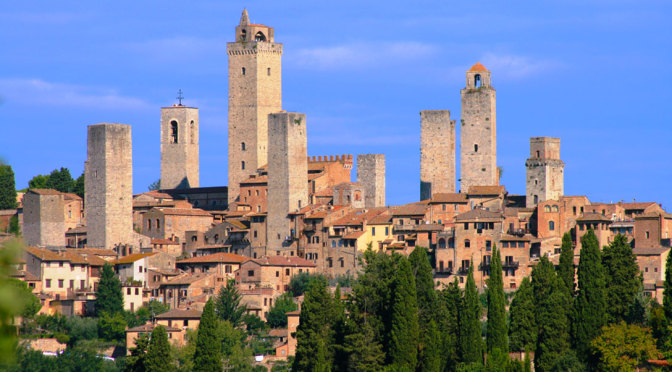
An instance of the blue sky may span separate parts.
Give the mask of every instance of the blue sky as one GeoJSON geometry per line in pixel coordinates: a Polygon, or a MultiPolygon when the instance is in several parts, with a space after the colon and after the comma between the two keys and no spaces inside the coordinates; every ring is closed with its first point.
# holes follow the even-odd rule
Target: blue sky
{"type": "Polygon", "coordinates": [[[82,171],[86,155],[86,125],[101,122],[119,122],[133,125],[134,191],[143,192],[160,174],[159,131],[160,107],[174,104],[177,89],[184,90],[185,104],[200,108],[201,186],[225,185],[227,181],[227,41],[231,41],[243,7],[247,7],[252,22],[275,27],[276,42],[283,43],[283,109],[307,113],[309,155],[385,153],[387,162],[387,203],[396,204],[417,201],[419,194],[420,109],[449,109],[458,123],[465,71],[478,60],[492,71],[492,85],[497,89],[498,163],[504,170],[502,182],[512,194],[525,194],[525,161],[529,154],[529,136],[556,136],[562,138],[561,156],[565,163],[565,194],[585,194],[593,201],[656,201],[672,211],[672,159],[668,145],[672,143],[671,82],[672,50],[672,3],[665,1],[548,1],[510,2],[348,1],[330,2],[308,1],[45,1],[2,2],[0,10],[0,156],[14,167],[18,188],[24,188],[32,176],[65,166],[77,177],[82,171]]]}

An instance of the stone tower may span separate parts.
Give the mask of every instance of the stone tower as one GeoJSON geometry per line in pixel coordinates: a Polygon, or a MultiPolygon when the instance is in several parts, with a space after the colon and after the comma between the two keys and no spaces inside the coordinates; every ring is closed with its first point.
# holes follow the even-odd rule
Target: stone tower
{"type": "Polygon", "coordinates": [[[306,114],[282,112],[269,115],[268,136],[269,140],[268,165],[268,191],[267,244],[269,250],[279,250],[286,249],[292,245],[293,238],[297,236],[296,227],[289,222],[288,213],[295,212],[308,205],[307,151],[306,114]]]}
{"type": "Polygon", "coordinates": [[[538,203],[548,200],[557,200],[564,195],[564,163],[560,158],[560,138],[544,137],[532,137],[530,140],[530,157],[525,163],[527,171],[526,188],[526,207],[531,208],[536,207],[538,203]]]}
{"type": "Polygon", "coordinates": [[[50,189],[31,189],[24,195],[23,202],[23,236],[26,245],[31,246],[47,248],[65,248],[65,205],[64,194],[58,191],[50,189]]]}
{"type": "Polygon", "coordinates": [[[496,97],[495,90],[491,85],[491,72],[478,62],[466,72],[466,88],[461,90],[461,173],[460,186],[461,192],[468,192],[470,186],[491,185],[499,185],[499,178],[497,166],[496,119],[496,97]]]}
{"type": "Polygon", "coordinates": [[[455,193],[455,121],[450,119],[450,110],[425,110],[420,112],[421,120],[421,167],[420,200],[431,199],[433,194],[440,193],[455,193]]]}
{"type": "Polygon", "coordinates": [[[281,68],[282,44],[274,43],[274,29],[264,25],[250,24],[248,13],[244,10],[239,24],[236,28],[235,42],[227,43],[227,49],[229,60],[229,110],[228,123],[229,127],[228,170],[228,182],[229,204],[239,197],[239,184],[267,163],[268,143],[268,114],[281,111],[281,68]]]}
{"type": "Polygon", "coordinates": [[[88,126],[87,151],[87,160],[85,168],[85,206],[87,225],[87,245],[91,248],[101,248],[112,249],[118,244],[132,244],[133,233],[132,200],[133,193],[132,186],[132,142],[130,125],[102,123],[88,126]]]}
{"type": "Polygon", "coordinates": [[[385,154],[361,154],[357,156],[357,182],[364,187],[365,193],[365,208],[385,207],[385,198],[386,194],[385,183],[385,154]]]}
{"type": "Polygon", "coordinates": [[[199,187],[199,114],[197,108],[187,107],[180,104],[161,108],[161,188],[166,189],[199,187]]]}

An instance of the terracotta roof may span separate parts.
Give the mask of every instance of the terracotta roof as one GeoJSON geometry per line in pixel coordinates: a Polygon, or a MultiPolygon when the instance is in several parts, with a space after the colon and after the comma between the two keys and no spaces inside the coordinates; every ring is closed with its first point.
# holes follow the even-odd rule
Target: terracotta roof
{"type": "Polygon", "coordinates": [[[120,258],[111,262],[111,264],[125,264],[132,263],[139,260],[153,255],[157,253],[158,252],[151,252],[149,253],[143,253],[133,254],[126,256],[120,258]]]}
{"type": "Polygon", "coordinates": [[[81,200],[83,199],[79,196],[73,193],[63,193],[65,200],[81,200]]]}
{"type": "Polygon", "coordinates": [[[300,310],[297,310],[293,311],[287,312],[284,314],[289,315],[300,315],[300,310]]]}
{"type": "Polygon", "coordinates": [[[342,237],[342,239],[357,239],[366,233],[363,231],[356,231],[345,235],[345,236],[342,237]]]}
{"type": "Polygon", "coordinates": [[[248,259],[247,257],[231,253],[219,252],[213,254],[185,259],[176,262],[179,264],[186,263],[241,263],[248,259]]]}
{"type": "Polygon", "coordinates": [[[422,232],[439,231],[443,231],[444,229],[442,224],[420,224],[422,225],[417,225],[415,229],[416,232],[422,232]]]}
{"type": "Polygon", "coordinates": [[[197,216],[212,217],[211,213],[201,209],[171,208],[158,208],[161,212],[167,215],[172,215],[193,216],[197,216]]]}
{"type": "Polygon", "coordinates": [[[69,248],[69,250],[71,250],[76,253],[78,253],[84,255],[109,256],[117,256],[117,254],[114,250],[110,249],[88,248],[69,248]]]}
{"type": "Polygon", "coordinates": [[[471,186],[467,193],[473,195],[498,195],[506,193],[505,186],[501,185],[492,185],[488,186],[471,186]]]}
{"type": "Polygon", "coordinates": [[[156,239],[151,239],[151,244],[171,245],[180,245],[180,243],[179,242],[168,239],[158,239],[154,238],[156,239]]]}
{"type": "Polygon", "coordinates": [[[268,176],[265,175],[261,176],[256,175],[258,176],[251,176],[240,183],[243,184],[267,184],[268,180],[268,176]]]}
{"type": "Polygon", "coordinates": [[[613,221],[609,218],[599,213],[591,212],[586,212],[581,216],[576,219],[576,221],[599,221],[610,222],[613,221]]]}
{"type": "Polygon", "coordinates": [[[635,219],[652,219],[650,218],[656,219],[660,217],[661,216],[659,213],[651,212],[652,213],[647,213],[634,216],[635,219]]]}
{"type": "Polygon", "coordinates": [[[188,309],[184,310],[178,309],[173,309],[166,312],[155,316],[156,319],[186,319],[184,318],[193,319],[201,319],[201,312],[197,310],[188,309]]]}
{"type": "MultiPolygon", "coordinates": [[[[155,327],[159,325],[157,324],[147,323],[143,325],[142,325],[126,330],[127,334],[129,332],[139,332],[148,333],[152,332],[155,327]]],[[[174,327],[165,326],[161,325],[165,328],[167,332],[181,332],[181,330],[174,327]]]]}
{"type": "Polygon", "coordinates": [[[409,204],[400,206],[393,210],[392,215],[395,216],[402,216],[413,215],[417,216],[422,215],[424,216],[427,210],[427,205],[412,203],[414,204],[409,204]]]}
{"type": "Polygon", "coordinates": [[[467,203],[467,199],[465,193],[436,193],[429,202],[430,204],[439,203],[467,203]]]}
{"type": "Polygon", "coordinates": [[[159,191],[160,190],[153,190],[147,192],[136,195],[137,196],[141,195],[145,195],[160,199],[173,199],[173,196],[167,193],[159,191]]]}
{"type": "Polygon", "coordinates": [[[622,205],[624,209],[629,210],[643,210],[652,205],[653,205],[657,204],[654,202],[635,202],[631,203],[623,203],[622,205]]]}
{"type": "Polygon", "coordinates": [[[362,225],[366,221],[386,211],[386,208],[376,208],[366,209],[360,208],[362,209],[356,209],[337,220],[332,222],[332,226],[336,226],[340,225],[345,226],[355,226],[362,225]]]}
{"type": "Polygon", "coordinates": [[[316,267],[316,264],[311,261],[299,257],[293,256],[289,257],[281,256],[266,256],[256,259],[252,259],[249,261],[253,261],[263,266],[289,266],[316,267]]]}
{"type": "Polygon", "coordinates": [[[367,222],[368,225],[387,225],[392,223],[392,217],[391,215],[386,213],[382,213],[374,217],[368,221],[367,222]]]}
{"type": "Polygon", "coordinates": [[[659,246],[661,247],[643,248],[637,248],[637,247],[633,249],[633,254],[636,255],[645,255],[643,256],[652,255],[659,255],[670,249],[669,247],[665,247],[659,246]]]}
{"type": "Polygon", "coordinates": [[[490,71],[488,70],[479,62],[478,62],[472,66],[469,70],[470,71],[490,71]]]}
{"type": "Polygon", "coordinates": [[[235,227],[239,229],[244,230],[248,229],[247,224],[246,226],[243,222],[236,220],[231,220],[227,221],[223,221],[230,224],[235,227]]]}
{"type": "Polygon", "coordinates": [[[271,337],[287,337],[288,335],[288,329],[271,329],[268,334],[271,337]]]}
{"type": "Polygon", "coordinates": [[[501,241],[530,241],[530,237],[528,236],[521,236],[523,237],[505,234],[502,234],[500,238],[501,241]]]}
{"type": "Polygon", "coordinates": [[[19,278],[23,278],[24,281],[39,281],[39,278],[35,277],[33,274],[28,271],[24,270],[20,270],[22,271],[18,271],[11,275],[12,277],[19,278]]]}
{"type": "Polygon", "coordinates": [[[501,213],[495,212],[490,211],[482,209],[473,209],[469,211],[456,216],[456,221],[466,221],[470,220],[485,221],[493,222],[500,221],[503,217],[501,213]]]}
{"type": "Polygon", "coordinates": [[[199,280],[213,275],[214,274],[202,273],[196,274],[184,274],[160,284],[161,286],[168,285],[181,285],[190,284],[199,280]]]}
{"type": "Polygon", "coordinates": [[[27,192],[41,195],[62,195],[63,193],[59,191],[52,189],[31,189],[27,192]]]}

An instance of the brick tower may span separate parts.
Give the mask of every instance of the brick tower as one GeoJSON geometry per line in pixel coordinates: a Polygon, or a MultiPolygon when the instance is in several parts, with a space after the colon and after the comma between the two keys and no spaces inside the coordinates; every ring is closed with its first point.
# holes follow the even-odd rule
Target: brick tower
{"type": "Polygon", "coordinates": [[[88,126],[87,151],[87,160],[85,168],[85,206],[87,225],[87,245],[91,248],[101,248],[112,249],[118,244],[132,244],[133,233],[132,198],[133,194],[132,185],[132,148],[131,125],[102,123],[88,126]]]}
{"type": "Polygon", "coordinates": [[[239,183],[255,173],[256,169],[267,163],[268,143],[268,114],[281,111],[281,68],[282,44],[274,43],[274,29],[264,25],[250,24],[248,13],[244,10],[239,24],[236,28],[235,42],[228,43],[227,48],[229,59],[229,110],[228,123],[229,127],[228,168],[228,182],[229,204],[239,197],[239,183]]]}
{"type": "Polygon", "coordinates": [[[364,187],[365,193],[365,208],[385,207],[385,158],[384,154],[361,154],[357,156],[357,182],[364,187]]]}
{"type": "Polygon", "coordinates": [[[455,121],[450,121],[450,110],[425,110],[420,112],[421,118],[421,171],[420,200],[431,199],[433,194],[440,193],[455,193],[455,121]]]}
{"type": "Polygon", "coordinates": [[[181,102],[173,106],[161,108],[161,188],[165,189],[199,187],[199,113],[197,108],[183,106],[181,102]]]}
{"type": "Polygon", "coordinates": [[[478,62],[466,72],[466,87],[461,92],[461,171],[460,188],[461,192],[468,192],[470,186],[489,185],[499,185],[499,180],[496,159],[497,152],[496,133],[496,97],[495,90],[491,85],[491,72],[478,62]]]}
{"type": "Polygon", "coordinates": [[[527,171],[526,186],[526,208],[536,207],[538,203],[548,200],[557,200],[564,195],[564,163],[560,158],[560,138],[544,137],[532,137],[530,140],[530,157],[525,163],[527,171]]]}
{"type": "Polygon", "coordinates": [[[292,247],[293,239],[298,236],[296,228],[290,221],[288,214],[296,211],[308,205],[307,151],[306,114],[281,112],[269,115],[268,136],[269,140],[268,187],[267,246],[269,250],[286,250],[292,247]]]}

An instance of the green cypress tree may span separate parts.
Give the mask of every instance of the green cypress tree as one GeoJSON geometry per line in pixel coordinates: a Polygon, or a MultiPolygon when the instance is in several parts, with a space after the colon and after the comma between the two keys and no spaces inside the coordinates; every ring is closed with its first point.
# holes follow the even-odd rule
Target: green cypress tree
{"type": "Polygon", "coordinates": [[[624,235],[618,234],[610,245],[604,248],[602,255],[602,261],[605,271],[606,277],[605,294],[607,318],[607,323],[618,323],[626,320],[634,304],[642,282],[641,274],[631,247],[624,235]]]}
{"type": "Polygon", "coordinates": [[[373,328],[369,322],[363,321],[361,325],[354,325],[355,331],[345,336],[345,343],[348,356],[347,371],[377,372],[382,370],[385,357],[381,346],[376,339],[373,328]]]}
{"type": "Polygon", "coordinates": [[[605,277],[598,240],[591,228],[581,239],[582,246],[578,271],[578,292],[575,302],[575,324],[574,339],[577,355],[582,362],[594,365],[590,359],[590,343],[599,333],[601,328],[605,323],[606,302],[605,297],[605,277]]]}
{"type": "Polygon", "coordinates": [[[441,355],[443,351],[442,336],[434,319],[430,319],[427,325],[424,326],[424,331],[420,336],[420,345],[418,355],[418,361],[417,370],[422,371],[428,371],[438,372],[442,370],[442,360],[441,355]]]}
{"type": "Polygon", "coordinates": [[[222,370],[222,365],[221,342],[219,330],[219,323],[214,310],[214,305],[212,299],[209,299],[206,304],[202,313],[200,322],[198,328],[198,332],[196,340],[196,349],[194,355],[193,372],[206,372],[222,370]]]}
{"type": "Polygon", "coordinates": [[[454,282],[449,284],[442,292],[442,298],[446,312],[446,327],[443,332],[444,338],[444,353],[446,354],[444,360],[444,370],[451,371],[455,370],[460,360],[459,334],[460,330],[459,321],[459,314],[461,307],[462,292],[459,287],[456,276],[454,282]]]}
{"type": "Polygon", "coordinates": [[[439,301],[433,278],[432,268],[426,248],[417,246],[409,256],[408,260],[415,278],[417,301],[419,312],[418,316],[419,320],[419,336],[418,365],[418,370],[433,370],[433,365],[442,365],[442,358],[445,359],[444,352],[444,347],[445,337],[438,329],[447,327],[445,309],[439,301]],[[436,338],[431,335],[435,333],[439,335],[436,338]]]}
{"type": "Polygon", "coordinates": [[[530,351],[534,350],[538,330],[535,317],[535,302],[533,289],[528,277],[524,277],[513,299],[509,310],[510,314],[509,340],[510,344],[510,350],[515,352],[530,351]]]}
{"type": "Polygon", "coordinates": [[[481,306],[478,293],[473,276],[473,261],[469,268],[466,284],[459,314],[459,322],[460,328],[459,332],[461,361],[466,364],[476,363],[480,365],[483,363],[483,344],[480,319],[481,311],[481,306]]]}
{"type": "Polygon", "coordinates": [[[239,292],[233,279],[227,281],[226,285],[221,287],[217,296],[215,306],[215,311],[220,320],[228,321],[235,327],[241,325],[243,316],[247,311],[246,306],[240,304],[242,297],[239,292]]]}
{"type": "Polygon", "coordinates": [[[314,282],[311,287],[305,294],[304,301],[302,305],[300,317],[300,322],[296,332],[297,345],[295,357],[292,368],[293,370],[302,371],[329,371],[332,364],[332,357],[330,354],[330,342],[333,336],[331,328],[333,311],[332,312],[333,299],[327,290],[325,281],[320,279],[314,282]]]}
{"type": "Polygon", "coordinates": [[[487,298],[487,330],[486,337],[488,353],[498,348],[502,353],[508,353],[507,325],[506,312],[506,301],[503,288],[502,265],[500,253],[495,244],[492,251],[490,278],[488,279],[487,298]]]}
{"type": "Polygon", "coordinates": [[[565,284],[566,288],[568,288],[573,297],[575,290],[575,278],[574,255],[574,249],[570,233],[568,232],[563,235],[562,240],[561,252],[559,260],[558,274],[565,284]]]}
{"type": "Polygon", "coordinates": [[[96,293],[96,298],[95,307],[98,314],[106,313],[112,316],[113,315],[123,312],[123,295],[120,281],[116,276],[111,265],[109,263],[105,263],[102,269],[101,276],[96,293]]]}
{"type": "Polygon", "coordinates": [[[666,319],[669,321],[672,321],[672,254],[668,254],[666,263],[663,298],[663,307],[666,319]]]}
{"type": "Polygon", "coordinates": [[[130,355],[126,357],[126,361],[125,372],[146,372],[145,362],[147,354],[147,349],[149,345],[149,334],[141,334],[136,338],[135,343],[135,347],[130,349],[130,355]]]}
{"type": "Polygon", "coordinates": [[[541,372],[550,371],[559,356],[563,354],[570,347],[568,330],[569,322],[566,309],[571,306],[564,282],[557,276],[552,263],[544,256],[534,268],[531,275],[534,298],[536,306],[536,323],[538,327],[538,332],[535,353],[535,370],[541,372]]]}
{"type": "Polygon", "coordinates": [[[334,360],[332,370],[336,372],[343,371],[347,371],[347,360],[348,362],[347,350],[345,346],[345,338],[347,333],[347,328],[344,302],[343,304],[340,285],[337,285],[334,294],[331,317],[332,321],[330,326],[332,330],[332,338],[330,341],[330,354],[334,360]]]}
{"type": "Polygon", "coordinates": [[[392,318],[390,334],[390,348],[387,356],[390,364],[397,370],[413,370],[416,368],[419,337],[418,322],[418,308],[417,303],[415,279],[412,273],[410,263],[405,257],[397,256],[397,271],[394,283],[394,298],[391,310],[392,314],[392,318]]]}
{"type": "Polygon", "coordinates": [[[0,210],[9,209],[17,209],[17,194],[15,184],[15,178],[13,170],[10,165],[4,165],[0,164],[0,210]]]}
{"type": "Polygon", "coordinates": [[[149,344],[148,350],[145,361],[146,372],[161,372],[173,369],[171,352],[166,329],[160,325],[155,327],[151,333],[151,338],[149,344]]]}

